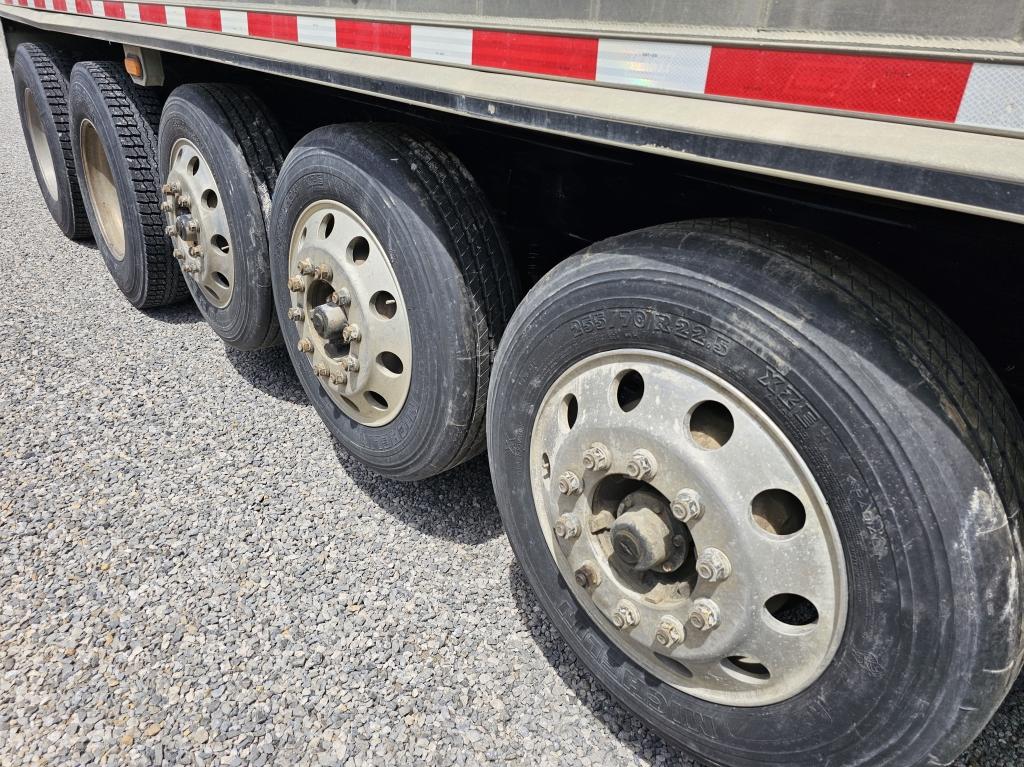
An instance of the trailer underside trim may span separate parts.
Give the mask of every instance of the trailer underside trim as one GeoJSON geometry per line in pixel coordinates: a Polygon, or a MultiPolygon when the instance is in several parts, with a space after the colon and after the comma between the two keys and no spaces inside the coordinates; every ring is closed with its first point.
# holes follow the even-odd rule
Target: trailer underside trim
{"type": "MultiPolygon", "coordinates": [[[[499,123],[801,181],[1024,223],[1024,141],[1007,137],[849,117],[608,88],[559,80],[525,79],[517,75],[461,69],[401,59],[364,55],[186,29],[171,29],[116,20],[40,12],[27,8],[0,7],[0,14],[45,29],[103,39],[197,57],[499,123]]],[[[401,38],[377,38],[380,45],[403,45],[401,38]]]]}

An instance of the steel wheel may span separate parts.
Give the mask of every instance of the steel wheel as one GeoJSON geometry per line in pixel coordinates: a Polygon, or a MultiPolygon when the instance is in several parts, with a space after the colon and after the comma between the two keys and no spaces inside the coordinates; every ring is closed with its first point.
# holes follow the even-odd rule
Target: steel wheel
{"type": "Polygon", "coordinates": [[[408,394],[412,365],[411,331],[405,304],[390,260],[368,225],[348,207],[336,201],[320,201],[308,207],[299,217],[292,234],[289,256],[289,287],[292,298],[287,318],[295,322],[299,334],[298,349],[304,353],[327,394],[348,417],[366,426],[384,426],[399,414],[408,394]]]}
{"type": "Polygon", "coordinates": [[[183,272],[195,280],[211,304],[222,309],[231,301],[234,285],[234,261],[231,238],[224,206],[218,185],[207,160],[191,141],[180,139],[171,149],[171,164],[163,191],[167,198],[162,207],[169,217],[167,233],[172,239],[175,257],[181,262],[183,272]]]}
{"type": "Polygon", "coordinates": [[[98,130],[90,120],[86,119],[81,122],[80,133],[81,159],[85,184],[100,231],[101,235],[108,246],[113,257],[119,262],[125,258],[126,235],[120,199],[111,167],[98,130]]]}
{"type": "Polygon", "coordinates": [[[791,443],[748,398],[713,374],[679,358],[652,351],[624,350],[593,355],[566,371],[549,390],[535,420],[531,444],[531,479],[536,506],[551,554],[579,602],[627,655],[659,678],[692,695],[720,704],[758,706],[783,700],[803,690],[819,676],[834,655],[846,618],[846,586],[841,544],[823,495],[791,443]]]}
{"type": "Polygon", "coordinates": [[[29,145],[39,170],[43,188],[52,199],[57,200],[59,196],[59,191],[54,163],[40,113],[31,89],[26,88],[24,94],[25,113],[28,132],[30,139],[29,145]]]}

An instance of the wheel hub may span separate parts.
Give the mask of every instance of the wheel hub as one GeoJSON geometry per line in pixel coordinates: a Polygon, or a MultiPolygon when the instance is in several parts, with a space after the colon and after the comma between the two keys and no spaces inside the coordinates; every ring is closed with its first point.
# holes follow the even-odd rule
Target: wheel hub
{"type": "Polygon", "coordinates": [[[846,614],[846,575],[839,538],[824,498],[793,445],[751,400],[712,373],[668,355],[641,350],[600,353],[573,366],[554,383],[537,413],[531,444],[531,479],[536,507],[554,561],[579,603],[622,651],[655,676],[696,697],[728,705],[759,706],[783,700],[806,688],[828,666],[841,636],[846,614]]]}
{"type": "Polygon", "coordinates": [[[292,300],[287,317],[295,323],[299,336],[297,349],[305,354],[320,383],[335,404],[352,419],[367,426],[383,426],[397,417],[407,397],[411,378],[412,352],[411,328],[395,272],[383,248],[366,223],[349,208],[335,201],[320,201],[304,210],[295,225],[290,246],[288,286],[292,300]]]}
{"type": "Polygon", "coordinates": [[[168,177],[162,191],[165,197],[161,207],[167,217],[166,235],[172,239],[175,257],[179,260],[186,277],[195,283],[207,301],[217,308],[225,308],[233,296],[234,274],[233,244],[219,187],[207,160],[195,145],[186,139],[179,139],[171,149],[168,177]]]}

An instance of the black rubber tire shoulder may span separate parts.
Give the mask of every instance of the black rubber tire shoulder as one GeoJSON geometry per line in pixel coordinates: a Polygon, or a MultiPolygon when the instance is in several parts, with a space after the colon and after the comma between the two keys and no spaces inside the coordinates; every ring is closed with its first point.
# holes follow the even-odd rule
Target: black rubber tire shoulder
{"type": "Polygon", "coordinates": [[[918,291],[880,265],[827,238],[766,222],[709,220],[659,226],[606,240],[563,262],[535,285],[515,313],[496,359],[488,419],[488,444],[496,494],[512,547],[551,620],[593,672],[620,700],[669,740],[709,763],[734,765],[937,765],[950,763],[976,737],[1011,687],[1024,662],[1022,508],[1024,482],[1024,427],[1002,382],[963,332],[918,291]],[[576,602],[547,549],[531,490],[530,437],[543,394],[564,370],[591,355],[622,347],[647,349],[696,363],[739,389],[781,428],[815,476],[833,517],[846,559],[848,602],[846,626],[834,659],[811,686],[787,700],[757,708],[716,705],[679,692],[622,656],[576,602]]]}
{"type": "Polygon", "coordinates": [[[199,148],[211,165],[211,169],[220,186],[233,192],[221,202],[226,206],[236,273],[231,301],[223,309],[213,305],[194,281],[186,280],[193,298],[211,326],[226,343],[236,348],[252,350],[277,345],[281,338],[272,295],[268,242],[273,192],[288,149],[288,141],[278,121],[266,104],[249,88],[237,84],[184,84],[172,92],[164,105],[159,132],[160,179],[167,179],[171,151],[178,138],[186,138],[199,148]]]}
{"type": "Polygon", "coordinates": [[[73,57],[49,44],[41,43],[21,43],[14,56],[13,71],[17,101],[23,129],[40,190],[51,214],[63,233],[71,239],[87,239],[92,237],[75,168],[69,123],[70,119],[68,99],[70,74],[74,64],[73,57]],[[26,110],[26,91],[32,92],[46,136],[54,171],[57,194],[55,198],[47,189],[32,143],[26,110]]]}
{"type": "Polygon", "coordinates": [[[443,472],[482,452],[486,438],[486,397],[493,355],[519,295],[518,281],[503,237],[478,186],[460,160],[421,133],[398,126],[378,124],[333,125],[313,131],[297,144],[286,162],[274,202],[272,237],[272,266],[278,310],[286,343],[308,392],[333,434],[355,455],[380,473],[402,480],[420,479],[443,472]],[[321,397],[316,377],[306,376],[308,364],[294,349],[294,324],[286,321],[288,238],[301,209],[317,199],[339,198],[367,221],[389,255],[412,319],[415,380],[403,410],[390,425],[372,429],[357,425],[321,397]]]}
{"type": "Polygon", "coordinates": [[[179,301],[189,294],[178,263],[171,256],[169,240],[165,232],[166,223],[162,214],[157,145],[159,119],[165,94],[159,89],[142,87],[135,84],[120,64],[109,62],[78,62],[72,70],[70,95],[72,141],[78,174],[82,181],[85,205],[99,248],[116,283],[131,303],[138,308],[158,307],[179,301]],[[100,135],[117,189],[125,231],[125,256],[117,260],[101,234],[84,175],[80,147],[80,127],[85,119],[90,120],[100,135]]]}

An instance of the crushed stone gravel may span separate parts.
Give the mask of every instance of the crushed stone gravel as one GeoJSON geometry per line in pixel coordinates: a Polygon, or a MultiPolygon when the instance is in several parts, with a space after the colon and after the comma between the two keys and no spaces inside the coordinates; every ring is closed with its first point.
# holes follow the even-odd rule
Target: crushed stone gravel
{"type": "MultiPolygon", "coordinates": [[[[40,198],[16,115],[9,68],[0,75],[0,461],[0,764],[422,764],[692,765],[608,697],[576,660],[541,613],[502,534],[486,464],[482,458],[432,481],[401,485],[372,475],[336,446],[304,398],[283,350],[241,354],[224,348],[191,304],[139,312],[120,296],[94,247],[63,240],[40,198]]],[[[1024,690],[1015,691],[959,766],[1020,765],[1024,759],[1024,690]]]]}

